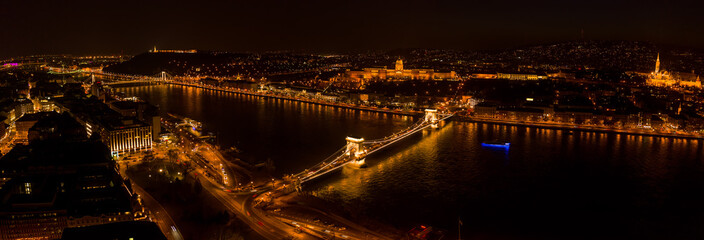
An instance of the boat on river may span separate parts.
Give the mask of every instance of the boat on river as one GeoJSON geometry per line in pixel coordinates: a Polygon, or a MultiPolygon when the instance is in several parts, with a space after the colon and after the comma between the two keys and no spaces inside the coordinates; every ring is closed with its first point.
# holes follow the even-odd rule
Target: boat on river
{"type": "Polygon", "coordinates": [[[509,142],[493,141],[486,141],[488,142],[483,142],[481,143],[482,147],[490,148],[494,148],[507,150],[510,148],[510,144],[509,142]]]}

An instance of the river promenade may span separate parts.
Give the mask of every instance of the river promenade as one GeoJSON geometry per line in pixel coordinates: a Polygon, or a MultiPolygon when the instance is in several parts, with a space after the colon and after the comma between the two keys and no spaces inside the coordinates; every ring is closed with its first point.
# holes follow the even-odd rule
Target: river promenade
{"type": "MultiPolygon", "coordinates": [[[[467,115],[463,116],[456,115],[448,120],[454,121],[476,122],[518,126],[534,127],[539,128],[573,130],[582,131],[612,133],[647,136],[675,138],[690,139],[704,139],[704,134],[700,133],[691,133],[680,131],[658,131],[653,129],[639,128],[630,128],[606,126],[577,124],[547,121],[527,121],[471,116],[467,115]]],[[[167,81],[166,83],[175,85],[186,86],[210,90],[233,93],[245,95],[294,101],[355,110],[409,116],[418,116],[424,113],[421,110],[380,108],[378,107],[344,103],[329,101],[321,99],[309,98],[272,92],[267,92],[251,91],[244,89],[219,87],[203,84],[199,84],[180,81],[167,81]]]]}
{"type": "Polygon", "coordinates": [[[305,97],[291,96],[284,94],[280,94],[269,92],[259,92],[249,91],[245,89],[229,88],[217,87],[208,85],[189,83],[177,81],[170,81],[167,83],[176,85],[187,86],[218,91],[227,92],[260,97],[279,99],[295,101],[342,108],[373,112],[392,114],[410,116],[417,116],[424,113],[422,111],[414,110],[406,110],[385,108],[381,108],[370,106],[343,103],[328,101],[320,99],[306,98],[305,97]]]}
{"type": "Polygon", "coordinates": [[[506,125],[531,127],[551,129],[559,129],[575,131],[600,132],[647,136],[672,138],[693,139],[699,140],[704,138],[704,134],[700,134],[680,132],[666,132],[647,129],[619,128],[615,127],[592,125],[573,124],[557,122],[547,122],[525,121],[491,118],[471,116],[454,116],[451,120],[458,121],[473,122],[506,125]]]}

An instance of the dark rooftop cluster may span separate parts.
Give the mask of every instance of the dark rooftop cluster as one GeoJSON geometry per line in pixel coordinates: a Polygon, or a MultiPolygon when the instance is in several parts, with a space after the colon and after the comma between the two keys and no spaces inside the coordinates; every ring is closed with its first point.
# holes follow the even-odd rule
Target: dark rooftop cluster
{"type": "Polygon", "coordinates": [[[131,192],[129,184],[125,183],[116,170],[116,166],[106,145],[97,140],[89,140],[82,126],[67,114],[52,113],[36,115],[41,117],[30,130],[35,136],[28,145],[18,145],[0,159],[0,174],[3,179],[9,179],[0,187],[0,222],[8,236],[26,236],[24,234],[37,234],[41,236],[60,234],[62,229],[68,226],[94,225],[102,221],[128,221],[133,219],[135,200],[131,192]],[[39,225],[30,225],[36,221],[39,225]],[[44,228],[42,231],[33,231],[44,228]]]}

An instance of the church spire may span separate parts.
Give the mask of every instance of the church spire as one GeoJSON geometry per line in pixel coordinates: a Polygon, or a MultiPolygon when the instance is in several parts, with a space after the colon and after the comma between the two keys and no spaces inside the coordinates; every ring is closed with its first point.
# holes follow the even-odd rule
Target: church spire
{"type": "Polygon", "coordinates": [[[655,69],[655,73],[659,73],[660,67],[659,53],[658,52],[656,63],[655,69]]]}

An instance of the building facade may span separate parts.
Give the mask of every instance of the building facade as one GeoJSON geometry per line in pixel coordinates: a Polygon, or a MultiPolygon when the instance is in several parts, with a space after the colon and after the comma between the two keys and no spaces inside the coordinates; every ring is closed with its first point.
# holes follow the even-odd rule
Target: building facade
{"type": "MultiPolygon", "coordinates": [[[[69,112],[72,117],[79,123],[84,126],[88,136],[98,134],[102,142],[109,147],[110,153],[114,156],[126,152],[138,151],[152,148],[153,135],[158,132],[153,131],[153,126],[139,120],[140,112],[137,112],[137,117],[132,116],[133,112],[129,108],[124,111],[130,113],[124,116],[122,112],[117,112],[106,104],[98,101],[63,101],[59,103],[61,112],[69,112]]],[[[157,123],[155,127],[160,128],[158,124],[161,119],[157,116],[146,119],[157,123]]]]}
{"type": "Polygon", "coordinates": [[[65,209],[52,209],[48,210],[28,211],[6,212],[0,212],[0,240],[29,239],[57,239],[61,238],[63,229],[67,227],[67,218],[65,209]]]}
{"type": "Polygon", "coordinates": [[[389,69],[385,67],[368,68],[364,68],[361,70],[347,70],[344,75],[345,78],[352,80],[366,82],[374,79],[385,80],[439,80],[456,79],[457,75],[455,71],[445,72],[437,71],[433,69],[405,69],[403,65],[403,60],[399,59],[395,62],[395,69],[389,69]]]}
{"type": "Polygon", "coordinates": [[[150,149],[152,146],[152,131],[151,126],[127,121],[124,125],[118,126],[113,126],[102,129],[101,134],[103,141],[108,147],[113,155],[125,152],[129,152],[150,149]]]}
{"type": "Polygon", "coordinates": [[[700,77],[694,73],[670,72],[660,69],[660,64],[659,53],[656,59],[655,70],[649,74],[647,82],[648,85],[655,86],[663,87],[678,86],[687,87],[702,88],[700,77]]]}

